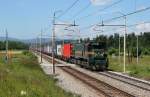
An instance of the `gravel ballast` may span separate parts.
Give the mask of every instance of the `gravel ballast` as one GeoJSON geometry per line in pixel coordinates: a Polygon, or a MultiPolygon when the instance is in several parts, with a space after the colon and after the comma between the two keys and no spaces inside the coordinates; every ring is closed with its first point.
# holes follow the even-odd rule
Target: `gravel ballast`
{"type": "Polygon", "coordinates": [[[142,89],[136,87],[122,82],[108,77],[104,76],[94,72],[92,72],[88,70],[81,68],[77,67],[79,66],[74,66],[74,68],[76,68],[78,70],[90,75],[93,76],[93,77],[98,79],[111,85],[118,88],[131,94],[134,94],[135,96],[136,97],[150,97],[149,94],[150,96],[150,92],[148,91],[146,91],[142,89]]]}
{"type": "MultiPolygon", "coordinates": [[[[83,83],[66,73],[60,69],[58,68],[56,68],[57,75],[58,74],[60,74],[56,77],[59,79],[58,85],[65,89],[65,90],[70,91],[74,93],[79,94],[83,97],[101,97],[103,96],[95,95],[96,93],[95,91],[83,83]]],[[[89,75],[93,77],[98,79],[99,80],[103,81],[113,86],[118,88],[131,94],[134,94],[135,96],[136,97],[149,97],[150,93],[149,91],[146,91],[142,89],[136,87],[122,82],[105,76],[99,74],[95,72],[90,71],[86,69],[81,68],[73,64],[71,64],[67,63],[67,65],[71,66],[76,69],[89,75]]],[[[63,61],[63,65],[66,65],[65,61],[64,63],[63,61]]]]}
{"type": "MultiPolygon", "coordinates": [[[[74,94],[78,95],[82,97],[103,97],[105,96],[98,94],[100,93],[96,93],[96,91],[79,80],[73,77],[65,72],[59,68],[59,66],[62,66],[62,64],[56,64],[58,67],[56,67],[56,77],[54,77],[58,79],[57,85],[59,86],[68,92],[70,92],[74,94]]],[[[41,67],[45,73],[45,74],[49,75],[53,75],[53,73],[52,64],[47,61],[44,59],[43,58],[43,63],[40,64],[41,67]]],[[[40,61],[40,57],[38,55],[38,57],[40,61]]]]}

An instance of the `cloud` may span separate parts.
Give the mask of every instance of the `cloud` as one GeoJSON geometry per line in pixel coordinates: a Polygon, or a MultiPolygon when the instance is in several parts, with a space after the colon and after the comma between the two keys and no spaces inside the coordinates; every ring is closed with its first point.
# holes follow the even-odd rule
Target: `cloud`
{"type": "Polygon", "coordinates": [[[113,0],[90,0],[93,5],[103,5],[107,4],[113,0]]]}
{"type": "Polygon", "coordinates": [[[149,32],[150,30],[150,23],[144,23],[136,26],[137,31],[142,32],[149,32]]]}

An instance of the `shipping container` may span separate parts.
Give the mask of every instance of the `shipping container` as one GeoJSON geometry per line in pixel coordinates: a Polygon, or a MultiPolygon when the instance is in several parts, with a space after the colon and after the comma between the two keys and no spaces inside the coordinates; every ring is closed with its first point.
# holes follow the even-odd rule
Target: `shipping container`
{"type": "Polygon", "coordinates": [[[49,45],[47,45],[47,49],[48,53],[52,53],[52,47],[49,45]]]}
{"type": "Polygon", "coordinates": [[[73,55],[76,57],[74,58],[79,58],[84,57],[84,54],[85,48],[84,44],[76,43],[77,44],[73,44],[73,55]]]}
{"type": "Polygon", "coordinates": [[[62,45],[57,45],[57,54],[58,56],[62,56],[62,45]]]}
{"type": "Polygon", "coordinates": [[[68,43],[69,44],[64,44],[63,47],[63,57],[68,58],[70,58],[72,54],[72,45],[68,43]]]}

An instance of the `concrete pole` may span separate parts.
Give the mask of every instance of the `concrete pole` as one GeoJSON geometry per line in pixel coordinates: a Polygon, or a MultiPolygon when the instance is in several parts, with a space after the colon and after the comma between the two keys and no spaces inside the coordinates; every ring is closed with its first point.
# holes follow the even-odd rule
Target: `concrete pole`
{"type": "Polygon", "coordinates": [[[126,70],[126,31],[127,33],[126,24],[126,16],[124,16],[125,21],[125,25],[124,38],[124,62],[123,71],[125,74],[126,70]]]}
{"type": "Polygon", "coordinates": [[[63,46],[64,46],[64,42],[65,40],[64,37],[65,38],[64,33],[63,31],[63,46]]]}
{"type": "Polygon", "coordinates": [[[38,51],[38,36],[35,40],[35,47],[37,53],[38,51]]]}
{"type": "Polygon", "coordinates": [[[121,60],[120,55],[120,33],[119,35],[119,66],[121,62],[121,61],[120,58],[121,60]]]}
{"type": "Polygon", "coordinates": [[[138,44],[139,46],[138,39],[138,34],[137,37],[137,65],[139,61],[139,56],[138,58],[139,54],[138,56],[139,49],[138,44]]]}
{"type": "Polygon", "coordinates": [[[43,60],[42,59],[42,31],[41,29],[41,33],[40,37],[41,35],[40,40],[40,50],[41,60],[41,64],[43,60]]]}
{"type": "Polygon", "coordinates": [[[54,53],[55,41],[55,15],[56,13],[54,11],[53,20],[53,26],[52,39],[52,58],[53,70],[53,74],[55,74],[55,57],[54,53]]]}
{"type": "Polygon", "coordinates": [[[8,62],[8,33],[6,28],[6,46],[5,44],[6,48],[6,60],[5,58],[7,64],[8,62]]]}

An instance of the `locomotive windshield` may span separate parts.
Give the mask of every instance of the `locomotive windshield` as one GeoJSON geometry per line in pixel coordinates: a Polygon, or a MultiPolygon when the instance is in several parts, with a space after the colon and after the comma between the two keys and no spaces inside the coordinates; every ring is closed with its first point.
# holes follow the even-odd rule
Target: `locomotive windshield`
{"type": "Polygon", "coordinates": [[[105,56],[105,52],[106,46],[104,43],[99,43],[91,45],[91,50],[93,53],[95,57],[99,57],[103,58],[105,56]]]}
{"type": "Polygon", "coordinates": [[[94,49],[106,49],[106,44],[104,43],[94,43],[90,46],[94,49]]]}

